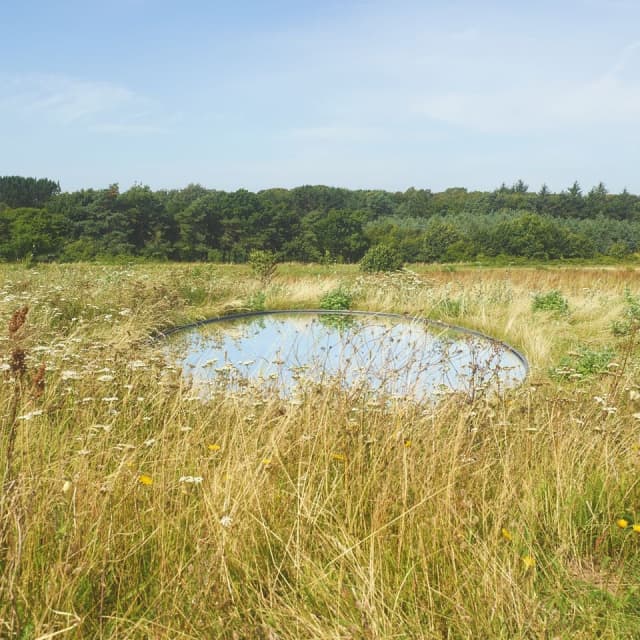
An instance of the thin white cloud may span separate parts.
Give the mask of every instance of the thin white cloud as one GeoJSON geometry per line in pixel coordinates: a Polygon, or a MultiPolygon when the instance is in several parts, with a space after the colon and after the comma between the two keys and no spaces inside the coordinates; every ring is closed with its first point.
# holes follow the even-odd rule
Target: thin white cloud
{"type": "Polygon", "coordinates": [[[0,75],[0,109],[17,119],[36,118],[50,125],[61,127],[78,128],[98,133],[125,134],[156,133],[167,128],[158,123],[159,115],[154,113],[154,105],[147,99],[126,87],[107,82],[84,81],[62,75],[38,74],[19,76],[0,75]]]}

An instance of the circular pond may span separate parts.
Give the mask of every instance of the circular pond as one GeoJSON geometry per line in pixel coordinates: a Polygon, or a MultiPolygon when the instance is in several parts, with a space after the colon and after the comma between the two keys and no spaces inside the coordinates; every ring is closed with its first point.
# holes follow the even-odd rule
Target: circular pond
{"type": "Polygon", "coordinates": [[[212,388],[269,390],[283,396],[296,397],[317,384],[332,384],[381,396],[409,397],[419,401],[432,400],[445,393],[462,392],[471,396],[488,389],[496,391],[520,383],[527,374],[527,363],[523,356],[509,346],[481,334],[439,323],[390,314],[359,312],[291,311],[247,314],[214,320],[177,331],[170,338],[170,350],[200,394],[212,388]]]}

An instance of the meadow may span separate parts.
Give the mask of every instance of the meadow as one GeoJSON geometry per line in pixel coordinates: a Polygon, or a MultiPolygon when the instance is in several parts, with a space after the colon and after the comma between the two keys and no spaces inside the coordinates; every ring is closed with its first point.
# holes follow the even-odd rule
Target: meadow
{"type": "Polygon", "coordinates": [[[207,264],[67,265],[0,265],[0,639],[228,639],[555,638],[640,638],[640,396],[638,346],[640,311],[638,271],[630,267],[579,267],[499,268],[416,266],[398,273],[362,275],[356,266],[281,264],[272,277],[260,279],[249,267],[207,264]],[[324,298],[344,293],[353,308],[421,315],[479,330],[507,342],[526,354],[532,370],[526,383],[502,396],[447,396],[438,405],[374,401],[336,387],[316,389],[301,402],[237,392],[201,398],[166,357],[159,331],[205,318],[247,310],[318,307],[324,298]]]}

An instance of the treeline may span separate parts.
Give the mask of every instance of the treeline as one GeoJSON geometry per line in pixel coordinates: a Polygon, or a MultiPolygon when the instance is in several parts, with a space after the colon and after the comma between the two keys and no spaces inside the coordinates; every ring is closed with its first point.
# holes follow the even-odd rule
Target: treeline
{"type": "Polygon", "coordinates": [[[160,260],[244,262],[253,248],[275,251],[282,260],[309,262],[326,261],[357,262],[372,245],[383,244],[394,247],[406,262],[463,261],[503,255],[536,259],[583,258],[609,254],[619,259],[640,249],[640,197],[625,191],[611,195],[601,183],[585,194],[577,183],[557,194],[545,188],[532,193],[522,181],[487,192],[453,188],[440,192],[411,188],[401,193],[376,190],[352,190],[322,186],[304,186],[292,189],[272,188],[255,193],[244,190],[225,192],[191,185],[179,190],[154,191],[143,185],[121,192],[116,184],[102,190],[93,189],[61,193],[57,181],[12,176],[0,178],[0,261],[14,261],[28,259],[74,261],[121,257],[137,257],[160,260]]]}

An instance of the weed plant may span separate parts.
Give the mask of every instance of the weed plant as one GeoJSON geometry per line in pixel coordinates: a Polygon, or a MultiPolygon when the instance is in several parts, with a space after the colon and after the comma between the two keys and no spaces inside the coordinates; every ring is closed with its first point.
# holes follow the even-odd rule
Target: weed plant
{"type": "Polygon", "coordinates": [[[151,336],[168,327],[241,308],[257,286],[248,268],[203,265],[39,265],[34,268],[6,265],[0,269],[0,456],[4,476],[0,507],[0,637],[21,639],[368,638],[638,638],[640,554],[640,404],[636,342],[611,337],[611,322],[626,319],[625,289],[637,297],[635,272],[618,269],[458,269],[454,272],[416,268],[414,275],[359,276],[357,268],[284,266],[265,290],[267,307],[311,306],[342,281],[357,287],[360,308],[426,316],[444,298],[462,300],[456,322],[505,339],[526,353],[533,368],[528,383],[500,397],[446,398],[436,405],[368,399],[354,391],[318,386],[294,401],[254,394],[248,389],[199,397],[151,336]],[[547,369],[581,343],[594,350],[617,349],[610,373],[580,380],[549,378],[547,369]],[[562,291],[571,298],[572,318],[532,312],[530,291],[562,291]],[[18,329],[16,312],[28,307],[18,329]]]}

